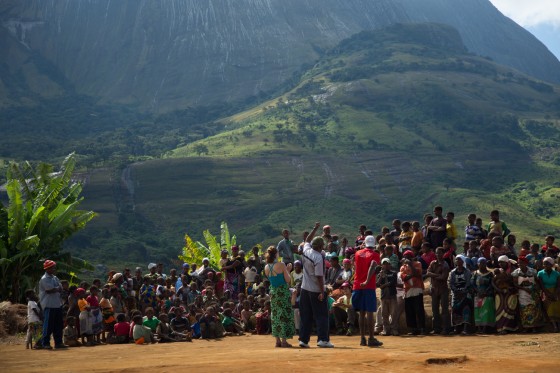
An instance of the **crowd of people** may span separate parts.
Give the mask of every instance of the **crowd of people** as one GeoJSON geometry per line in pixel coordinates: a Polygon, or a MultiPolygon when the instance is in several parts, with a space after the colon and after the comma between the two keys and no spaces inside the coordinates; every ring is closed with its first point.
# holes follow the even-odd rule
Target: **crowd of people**
{"type": "Polygon", "coordinates": [[[198,338],[209,339],[245,334],[272,334],[277,348],[293,347],[288,341],[298,334],[300,348],[308,348],[312,332],[317,334],[317,347],[333,348],[329,335],[359,335],[361,346],[377,347],[384,344],[374,336],[396,336],[403,332],[399,325],[400,314],[404,313],[409,335],[533,332],[549,329],[555,332],[560,331],[560,273],[556,270],[559,250],[554,244],[554,236],[546,236],[544,245],[523,240],[517,248],[517,240],[500,217],[498,211],[492,211],[487,226],[474,214],[468,215],[465,227],[460,236],[452,211],[443,216],[443,207],[435,206],[433,214],[425,214],[423,223],[396,220],[376,234],[362,224],[354,241],[332,234],[330,225],[322,226],[322,235],[318,235],[320,224],[316,223],[310,232],[304,232],[301,243],[293,243],[288,230],[282,230],[283,240],[262,252],[257,245],[248,254],[236,246],[223,248],[218,265],[213,267],[207,257],[199,263],[183,263],[181,270],[171,269],[166,275],[162,264],[149,263],[147,274],[138,266],[133,273],[128,267],[121,272],[111,271],[105,281],[99,279],[74,285],[56,278],[56,263],[48,259],[44,263],[45,273],[39,283],[39,298],[34,290],[28,290],[28,321],[27,348],[51,349],[50,339],[52,334],[55,349],[103,344],[189,342],[198,338]],[[432,328],[427,330],[424,296],[431,296],[432,328]]]}

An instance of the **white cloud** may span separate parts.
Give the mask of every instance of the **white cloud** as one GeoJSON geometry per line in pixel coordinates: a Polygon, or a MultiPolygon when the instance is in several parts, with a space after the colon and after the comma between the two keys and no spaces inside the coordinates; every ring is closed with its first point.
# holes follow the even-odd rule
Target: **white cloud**
{"type": "Polygon", "coordinates": [[[553,26],[557,29],[560,29],[560,0],[490,0],[502,13],[512,19],[523,27],[535,26],[541,24],[549,24],[553,26]]]}

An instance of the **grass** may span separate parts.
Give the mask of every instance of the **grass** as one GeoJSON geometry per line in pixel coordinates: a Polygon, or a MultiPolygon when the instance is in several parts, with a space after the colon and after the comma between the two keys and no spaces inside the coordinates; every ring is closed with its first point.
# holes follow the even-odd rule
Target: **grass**
{"type": "Polygon", "coordinates": [[[260,243],[265,245],[277,242],[284,227],[299,235],[317,220],[331,224],[337,234],[353,237],[359,224],[366,224],[376,231],[394,219],[419,220],[437,204],[456,213],[456,225],[462,229],[468,213],[474,212],[488,222],[489,211],[497,208],[518,238],[541,242],[546,234],[560,235],[560,87],[545,84],[480,57],[464,54],[458,45],[448,52],[432,44],[399,44],[398,39],[378,45],[366,37],[341,44],[338,52],[329,53],[305,74],[297,87],[266,103],[215,122],[224,131],[173,150],[169,158],[136,163],[130,168],[135,194],[132,200],[120,183],[120,175],[105,171],[94,172],[86,189],[88,207],[100,212],[100,217],[83,235],[106,261],[112,252],[120,252],[131,261],[143,259],[166,260],[179,254],[185,233],[199,240],[204,229],[217,227],[225,220],[244,248],[260,243]]]}

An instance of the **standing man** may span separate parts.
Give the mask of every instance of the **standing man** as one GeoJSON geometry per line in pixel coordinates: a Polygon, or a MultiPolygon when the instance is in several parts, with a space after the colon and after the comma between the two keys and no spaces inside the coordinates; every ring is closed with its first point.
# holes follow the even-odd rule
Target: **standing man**
{"type": "Polygon", "coordinates": [[[322,237],[314,237],[320,225],[317,221],[312,231],[306,239],[302,255],[303,273],[299,306],[301,321],[299,337],[299,347],[308,349],[311,332],[313,319],[315,320],[318,340],[317,346],[323,348],[331,348],[335,346],[330,342],[329,331],[329,324],[328,303],[325,291],[324,279],[325,271],[325,262],[322,252],[325,244],[322,237]]]}
{"type": "Polygon", "coordinates": [[[355,274],[353,286],[352,300],[352,304],[357,313],[359,311],[359,324],[361,339],[360,346],[378,347],[384,344],[374,337],[374,328],[375,324],[374,313],[377,309],[376,294],[376,269],[380,261],[380,254],[375,251],[375,237],[370,235],[365,238],[364,242],[365,248],[357,251],[354,258],[355,264],[355,274]],[[366,331],[366,324],[369,331],[369,338],[366,343],[365,333],[366,331]]]}
{"type": "Polygon", "coordinates": [[[429,240],[432,248],[437,248],[443,246],[443,241],[447,236],[447,221],[442,215],[443,210],[441,206],[434,207],[434,217],[431,221],[427,227],[429,240]]]}
{"type": "Polygon", "coordinates": [[[290,234],[288,230],[284,229],[282,232],[283,239],[278,243],[277,248],[278,254],[282,259],[282,260],[286,265],[290,263],[293,264],[294,260],[294,253],[297,253],[297,246],[289,239],[290,234]]]}
{"type": "Polygon", "coordinates": [[[42,343],[38,345],[38,348],[47,349],[53,349],[50,345],[50,336],[53,335],[56,349],[68,348],[63,343],[63,316],[62,305],[60,295],[62,288],[60,281],[54,274],[56,270],[56,263],[51,260],[46,260],[43,265],[45,273],[40,280],[39,285],[39,289],[40,303],[43,308],[44,316],[42,343]]]}
{"type": "Polygon", "coordinates": [[[444,250],[441,246],[436,249],[436,260],[431,262],[428,267],[426,277],[430,278],[431,282],[431,286],[430,291],[432,299],[433,327],[431,334],[439,334],[448,335],[450,328],[449,295],[449,290],[447,281],[450,270],[448,263],[444,260],[444,250]]]}

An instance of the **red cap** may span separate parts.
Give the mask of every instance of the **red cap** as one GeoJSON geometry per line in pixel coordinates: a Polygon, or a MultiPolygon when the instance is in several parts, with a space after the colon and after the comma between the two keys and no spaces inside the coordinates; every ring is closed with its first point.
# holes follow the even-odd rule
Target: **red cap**
{"type": "Polygon", "coordinates": [[[50,260],[46,260],[43,265],[44,270],[45,270],[52,267],[56,266],[56,263],[54,261],[50,260]]]}

